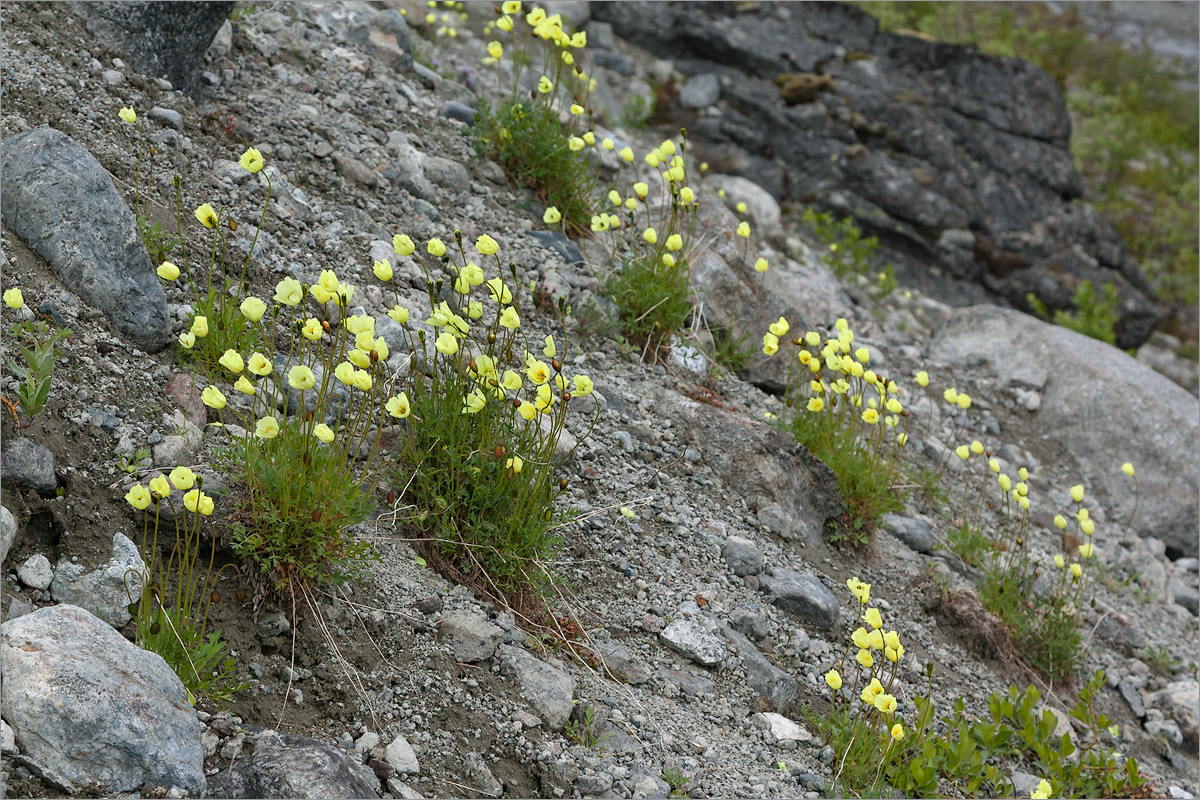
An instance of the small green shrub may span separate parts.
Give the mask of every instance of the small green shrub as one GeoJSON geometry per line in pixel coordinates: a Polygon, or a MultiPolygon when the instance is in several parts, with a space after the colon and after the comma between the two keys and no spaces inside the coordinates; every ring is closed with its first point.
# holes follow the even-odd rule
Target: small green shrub
{"type": "Polygon", "coordinates": [[[745,345],[750,338],[749,334],[739,335],[728,327],[712,328],[713,350],[712,359],[736,375],[743,375],[754,354],[754,349],[745,345]]]}
{"type": "Polygon", "coordinates": [[[833,541],[847,540],[856,545],[868,544],[881,516],[902,508],[902,469],[898,450],[907,443],[908,414],[894,394],[898,391],[895,382],[882,377],[869,367],[869,351],[863,347],[851,350],[855,335],[844,318],[837,321],[835,337],[823,337],[815,330],[793,337],[787,319],[780,318],[763,337],[763,352],[770,357],[783,350],[788,368],[784,398],[785,413],[779,422],[836,474],[845,509],[844,521],[833,532],[833,541]]]}
{"type": "Polygon", "coordinates": [[[347,529],[365,520],[375,504],[351,471],[344,448],[323,446],[306,424],[282,425],[279,435],[271,439],[243,438],[226,455],[225,468],[247,481],[246,513],[252,524],[234,523],[233,551],[240,556],[251,558],[278,588],[299,585],[336,584],[360,577],[372,553],[366,541],[354,537],[347,529]]]}
{"type": "Polygon", "coordinates": [[[1180,666],[1179,660],[1170,655],[1168,647],[1164,645],[1154,647],[1149,645],[1143,653],[1143,660],[1163,676],[1170,677],[1180,666]]]}
{"type": "Polygon", "coordinates": [[[601,734],[596,730],[594,712],[593,708],[589,704],[584,710],[582,721],[573,719],[568,722],[564,729],[564,735],[568,740],[590,749],[594,749],[610,737],[610,733],[601,734]]]}
{"type": "MultiPolygon", "coordinates": [[[[412,339],[413,349],[434,369],[413,376],[410,386],[412,415],[396,466],[416,510],[411,520],[425,536],[417,548],[444,572],[498,600],[517,602],[544,587],[548,561],[558,543],[557,530],[574,516],[570,510],[555,511],[554,501],[568,486],[555,476],[558,442],[570,411],[599,408],[595,403],[581,408],[593,386],[585,374],[569,379],[563,368],[569,344],[547,335],[539,351],[546,361],[529,352],[514,293],[499,275],[487,282],[486,291],[497,307],[483,323],[484,303],[470,299],[475,286],[484,284],[482,269],[467,258],[460,239],[456,255],[439,250],[440,265],[453,274],[458,308],[437,301],[438,282],[430,280],[430,324],[442,331],[431,344],[422,332],[412,339]]],[[[492,247],[480,245],[481,252],[488,250],[497,270],[502,266],[492,247]]]]}
{"type": "Polygon", "coordinates": [[[981,530],[974,528],[968,523],[964,522],[961,526],[949,528],[947,532],[947,549],[959,556],[967,564],[979,568],[984,566],[989,555],[992,551],[991,540],[981,530]]]}
{"type": "MultiPolygon", "coordinates": [[[[1053,315],[1053,323],[1112,345],[1116,342],[1115,324],[1120,318],[1117,308],[1119,301],[1119,294],[1114,284],[1110,282],[1103,284],[1103,297],[1097,297],[1091,280],[1085,280],[1078,288],[1073,296],[1074,311],[1056,310],[1053,315]]],[[[1044,318],[1049,316],[1047,307],[1031,292],[1026,299],[1035,312],[1044,318]]]]}
{"type": "Polygon", "coordinates": [[[590,195],[595,185],[595,168],[584,154],[584,148],[595,144],[595,135],[589,128],[588,97],[596,82],[584,72],[582,62],[586,57],[586,35],[583,31],[570,36],[563,30],[558,15],[548,16],[543,8],[535,6],[527,15],[509,5],[509,14],[503,5],[496,8],[499,18],[487,24],[485,34],[508,36],[507,48],[500,40],[489,42],[486,63],[495,63],[501,91],[497,104],[480,103],[475,130],[476,150],[495,159],[515,179],[531,187],[550,206],[557,208],[565,225],[577,231],[585,231],[590,213],[590,195]],[[521,89],[521,77],[525,72],[536,87],[527,93],[521,89]],[[508,76],[502,72],[507,53],[508,76]],[[564,131],[560,113],[569,120],[564,131]]]}
{"type": "Polygon", "coordinates": [[[663,770],[663,779],[670,787],[669,797],[674,798],[683,798],[687,797],[686,786],[690,778],[677,769],[669,768],[663,770]]]}
{"type": "Polygon", "coordinates": [[[524,100],[502,101],[494,108],[484,101],[480,104],[476,129],[476,146],[479,153],[492,157],[516,180],[534,189],[548,205],[558,208],[566,224],[578,231],[586,230],[591,213],[590,196],[595,187],[594,169],[575,152],[571,150],[555,108],[547,103],[531,103],[524,100]]]}
{"type": "Polygon", "coordinates": [[[170,259],[174,251],[180,244],[181,240],[177,237],[172,235],[157,222],[150,224],[144,216],[139,215],[135,220],[144,245],[152,262],[157,264],[170,259]]]}
{"type": "Polygon", "coordinates": [[[613,273],[604,284],[604,294],[616,304],[622,331],[627,340],[644,353],[653,354],[654,358],[669,339],[685,322],[691,311],[688,261],[681,259],[671,266],[664,265],[652,252],[633,255],[624,264],[621,270],[613,273]]]}
{"type": "Polygon", "coordinates": [[[144,485],[135,483],[124,497],[133,508],[142,512],[143,530],[141,549],[146,566],[144,573],[132,570],[124,576],[130,599],[129,612],[135,617],[137,645],[162,657],[183,682],[192,705],[202,696],[224,706],[233,700],[233,695],[246,685],[237,681],[235,659],[226,656],[226,647],[219,632],[206,630],[211,605],[221,601],[215,583],[225,569],[237,569],[230,564],[213,572],[217,538],[210,526],[207,535],[210,550],[207,567],[201,560],[202,527],[215,508],[212,498],[202,492],[203,479],[181,465],[166,476],[160,475],[144,485]],[[167,560],[162,559],[159,544],[163,504],[171,505],[175,540],[167,560]],[[149,507],[153,504],[153,527],[149,507]]]}
{"type": "Polygon", "coordinates": [[[623,127],[633,130],[645,128],[655,111],[656,102],[652,100],[648,101],[643,95],[635,93],[629,96],[623,104],[620,123],[623,127]]]}
{"type": "MultiPolygon", "coordinates": [[[[877,236],[863,237],[861,231],[849,217],[837,220],[830,214],[806,208],[801,218],[816,239],[827,247],[824,257],[825,262],[839,278],[869,275],[872,260],[879,247],[877,236]]],[[[894,273],[889,265],[878,281],[877,291],[887,293],[895,288],[894,273]]]]}
{"type": "Polygon", "coordinates": [[[930,691],[915,695],[912,708],[900,702],[904,648],[895,630],[885,631],[881,612],[869,606],[871,587],[854,577],[846,582],[859,604],[858,625],[839,663],[823,676],[831,692],[829,713],[807,707],[803,717],[835,752],[833,796],[888,797],[890,787],[904,797],[964,796],[969,797],[1012,797],[1014,788],[1007,775],[1016,765],[1044,776],[1033,798],[1145,796],[1137,791],[1146,784],[1132,758],[1121,764],[1118,755],[1103,745],[1105,735],[1115,736],[1107,718],[1093,710],[1092,699],[1103,684],[1103,672],[1098,672],[1081,692],[1070,714],[1087,728],[1078,750],[1068,734],[1053,736],[1059,721],[1053,712],[1035,713],[1042,696],[1032,685],[1023,692],[1011,686],[1006,696],[995,692],[988,699],[990,719],[968,717],[962,697],[955,702],[952,715],[935,721],[931,695],[933,676],[932,661],[925,667],[930,691]],[[854,680],[846,686],[842,675],[853,667],[854,680]]]}
{"type": "MultiPolygon", "coordinates": [[[[69,337],[70,331],[52,326],[44,319],[21,321],[10,327],[8,333],[13,345],[21,357],[21,362],[9,359],[8,364],[11,371],[20,381],[16,393],[21,411],[31,420],[43,409],[49,397],[55,360],[63,355],[56,347],[58,342],[69,337]]],[[[20,309],[25,303],[19,290],[11,289],[5,292],[5,302],[9,307],[20,309]]]]}

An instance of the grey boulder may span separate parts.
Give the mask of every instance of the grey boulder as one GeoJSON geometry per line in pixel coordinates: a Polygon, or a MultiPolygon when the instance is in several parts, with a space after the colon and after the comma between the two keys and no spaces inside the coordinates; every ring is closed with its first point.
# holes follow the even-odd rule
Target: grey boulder
{"type": "Polygon", "coordinates": [[[13,729],[17,746],[29,764],[48,781],[72,793],[94,786],[106,794],[158,787],[177,787],[193,797],[205,789],[200,726],[180,680],[161,657],[136,647],[91,613],[69,604],[43,608],[0,625],[0,665],[4,673],[3,715],[13,729]]]}
{"type": "Polygon", "coordinates": [[[17,526],[16,519],[6,507],[0,506],[0,564],[3,564],[12,545],[15,540],[17,532],[17,526]]]}
{"type": "Polygon", "coordinates": [[[884,515],[882,519],[883,528],[913,550],[919,553],[927,554],[933,552],[935,540],[929,525],[920,519],[890,513],[884,515]]]}
{"type": "Polygon", "coordinates": [[[761,578],[761,584],[773,603],[784,611],[816,627],[830,631],[837,625],[839,617],[839,605],[831,591],[814,576],[786,569],[773,569],[768,576],[761,578]]]}
{"type": "Polygon", "coordinates": [[[516,677],[521,695],[528,702],[551,730],[562,730],[569,719],[574,703],[575,681],[570,675],[541,661],[525,650],[507,645],[500,645],[499,652],[502,674],[516,677]]]}
{"type": "Polygon", "coordinates": [[[695,620],[684,618],[673,620],[660,634],[660,638],[668,647],[700,665],[707,667],[718,666],[728,655],[726,644],[720,637],[695,620]]]}
{"type": "Polygon", "coordinates": [[[455,611],[445,615],[440,624],[438,636],[441,641],[449,646],[458,662],[471,663],[486,660],[494,654],[496,649],[505,639],[505,632],[479,614],[468,611],[455,611]]]}
{"type": "Polygon", "coordinates": [[[44,495],[54,494],[57,486],[53,453],[47,448],[21,436],[12,442],[3,455],[4,474],[7,481],[18,487],[35,491],[44,495]]]}
{"type": "Polygon", "coordinates": [[[44,127],[9,135],[0,145],[0,186],[6,201],[2,206],[3,222],[47,262],[63,283],[87,303],[103,312],[115,329],[135,346],[153,352],[165,346],[170,338],[165,294],[138,232],[134,218],[103,167],[84,147],[55,129],[44,127]]]}
{"type": "Polygon", "coordinates": [[[131,66],[141,74],[169,80],[174,87],[188,92],[194,99],[198,98],[203,56],[233,9],[233,1],[182,4],[155,2],[107,2],[71,3],[72,8],[83,16],[88,27],[106,45],[124,52],[131,66]]]}
{"type": "Polygon", "coordinates": [[[1125,524],[1143,537],[1154,536],[1166,542],[1168,554],[1197,556],[1200,519],[1196,487],[1200,482],[1200,399],[1115,347],[1059,326],[1051,325],[1019,312],[986,305],[955,309],[934,332],[929,348],[930,359],[958,367],[986,366],[1005,387],[1018,378],[1013,372],[1021,365],[1038,364],[1047,374],[1041,407],[1034,419],[1046,438],[1065,449],[1077,464],[1080,481],[1110,509],[1109,517],[1121,519],[1133,513],[1135,482],[1121,472],[1122,461],[1134,464],[1140,496],[1136,515],[1125,524]]]}

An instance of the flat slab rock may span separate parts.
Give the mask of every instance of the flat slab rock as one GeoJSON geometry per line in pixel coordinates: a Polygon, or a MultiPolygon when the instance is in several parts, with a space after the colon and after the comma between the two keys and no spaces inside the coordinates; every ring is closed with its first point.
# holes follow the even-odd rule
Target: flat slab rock
{"type": "Polygon", "coordinates": [[[718,666],[729,655],[725,641],[718,635],[709,631],[698,622],[688,619],[677,619],[670,623],[660,634],[660,639],[670,648],[696,663],[706,667],[718,666]]]}
{"type": "Polygon", "coordinates": [[[1075,461],[1087,490],[1109,506],[1111,518],[1132,515],[1136,485],[1120,471],[1122,461],[1133,462],[1142,501],[1128,524],[1142,537],[1153,536],[1163,540],[1169,549],[1193,558],[1198,555],[1197,529],[1200,525],[1200,500],[1191,488],[1200,483],[1200,399],[1115,347],[1059,326],[1049,324],[1017,311],[990,306],[976,306],[953,310],[933,334],[929,347],[929,359],[959,367],[985,367],[1005,386],[1021,380],[1016,371],[1020,365],[1037,364],[1047,371],[1041,407],[1033,419],[1046,436],[1066,449],[1075,461]]]}
{"type": "Polygon", "coordinates": [[[520,648],[508,645],[500,645],[499,652],[502,673],[515,677],[518,683],[520,695],[528,702],[551,730],[563,730],[574,706],[575,680],[570,675],[540,660],[530,653],[520,648]]]}
{"type": "Polygon", "coordinates": [[[377,798],[379,783],[373,772],[336,747],[315,739],[265,730],[252,740],[253,748],[229,769],[220,771],[210,779],[207,792],[209,797],[248,798],[267,798],[282,797],[321,800],[328,798],[377,798]]]}
{"type": "Polygon", "coordinates": [[[832,630],[838,623],[840,610],[837,600],[831,591],[814,576],[786,569],[773,569],[769,575],[760,578],[761,585],[775,605],[803,621],[823,630],[832,630]]]}

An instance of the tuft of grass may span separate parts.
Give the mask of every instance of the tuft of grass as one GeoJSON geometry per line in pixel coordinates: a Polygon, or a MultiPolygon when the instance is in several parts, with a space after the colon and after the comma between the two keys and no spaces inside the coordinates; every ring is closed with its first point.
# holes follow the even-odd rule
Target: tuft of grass
{"type": "Polygon", "coordinates": [[[366,519],[375,504],[350,471],[345,454],[339,448],[320,446],[305,425],[285,425],[278,437],[268,440],[246,437],[226,454],[226,469],[247,481],[244,515],[253,522],[234,525],[233,551],[238,555],[252,559],[277,589],[302,585],[335,584],[361,577],[372,552],[365,541],[355,538],[348,529],[366,519]]]}
{"type": "Polygon", "coordinates": [[[1149,645],[1143,653],[1143,660],[1160,674],[1167,678],[1173,675],[1180,665],[1179,661],[1170,655],[1168,647],[1164,645],[1154,647],[1149,645]]]}
{"type": "Polygon", "coordinates": [[[947,549],[959,556],[966,563],[977,568],[982,568],[993,551],[991,540],[982,530],[975,528],[964,522],[961,526],[956,528],[952,527],[947,530],[947,549]]]}
{"type": "Polygon", "coordinates": [[[739,336],[726,326],[712,329],[713,348],[712,359],[736,375],[744,374],[754,353],[753,348],[747,347],[746,343],[750,338],[748,334],[739,336]]]}
{"type": "Polygon", "coordinates": [[[178,237],[173,235],[157,222],[150,224],[144,216],[139,215],[135,220],[144,245],[153,264],[157,264],[170,259],[175,249],[179,247],[181,241],[178,237]]]}
{"type": "Polygon", "coordinates": [[[815,416],[800,414],[793,419],[792,430],[798,440],[834,472],[843,501],[844,514],[830,532],[830,541],[835,544],[845,542],[859,548],[870,543],[883,515],[903,510],[902,495],[893,489],[899,467],[895,460],[882,458],[876,452],[854,445],[852,432],[845,428],[832,428],[823,431],[815,416]]]}
{"type": "Polygon", "coordinates": [[[476,149],[479,154],[493,158],[514,179],[532,188],[546,204],[557,208],[568,226],[578,231],[587,230],[591,214],[590,196],[596,185],[594,168],[570,149],[555,107],[545,103],[530,103],[523,100],[507,100],[494,106],[481,101],[476,128],[476,149]]]}
{"type": "Polygon", "coordinates": [[[193,308],[188,321],[189,330],[196,331],[196,319],[203,316],[208,332],[206,336],[196,338],[191,349],[180,345],[179,354],[184,363],[193,365],[198,372],[205,376],[220,374],[219,359],[230,349],[240,353],[250,353],[262,348],[262,339],[260,331],[250,323],[240,311],[236,301],[230,299],[227,293],[211,287],[202,293],[197,287],[193,308]]]}
{"type": "Polygon", "coordinates": [[[672,267],[662,263],[655,252],[634,254],[626,260],[622,269],[609,276],[604,286],[605,295],[616,305],[622,330],[626,339],[653,360],[673,333],[683,326],[691,311],[689,283],[690,274],[686,259],[679,259],[672,267]]]}

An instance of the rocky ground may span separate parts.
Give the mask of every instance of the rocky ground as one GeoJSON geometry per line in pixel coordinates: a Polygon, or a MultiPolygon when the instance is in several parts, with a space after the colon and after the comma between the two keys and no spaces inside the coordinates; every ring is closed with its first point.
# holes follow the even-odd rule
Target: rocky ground
{"type": "MultiPolygon", "coordinates": [[[[266,185],[236,165],[246,142],[262,150],[275,194],[250,261],[250,285],[262,297],[286,274],[310,284],[324,268],[357,285],[363,310],[378,316],[391,304],[373,289],[370,266],[398,232],[420,239],[490,233],[529,283],[582,309],[596,303],[604,249],[545,233],[540,200],[474,152],[468,121],[477,97],[495,94],[495,72],[479,67],[491,6],[473,5],[453,36],[437,35],[423,4],[260,4],[218,33],[201,64],[198,99],[137,73],[77,15],[56,4],[3,5],[4,287],[23,286],[27,302],[71,329],[46,410],[25,429],[4,418],[4,781],[11,796],[170,790],[172,794],[223,796],[666,796],[678,774],[689,796],[819,796],[833,786],[832,754],[799,719],[829,706],[822,674],[842,658],[855,605],[844,581],[859,576],[910,654],[899,702],[907,712],[934,664],[933,698],[940,711],[962,697],[970,714],[985,715],[988,694],[1035,682],[1051,709],[1070,708],[1072,692],[987,649],[987,616],[972,627],[938,609],[942,590],[970,588],[980,575],[944,547],[947,528],[961,506],[962,465],[947,467],[948,508],[912,495],[866,550],[832,547],[821,530],[836,504],[825,470],[763,418],[781,411],[768,364],[753,363],[746,382],[704,359],[704,331],[677,341],[666,364],[648,365],[604,329],[570,323],[572,361],[594,377],[602,410],[597,427],[561,469],[582,519],[564,530],[554,610],[581,626],[573,647],[537,635],[532,623],[423,567],[392,514],[359,526],[377,554],[370,581],[321,592],[298,623],[292,609],[239,604],[229,581],[214,617],[249,685],[228,709],[189,706],[171,677],[114,632],[130,632],[120,576],[138,562],[139,520],[122,497],[133,481],[185,462],[209,477],[223,525],[233,502],[210,465],[226,434],[209,426],[166,336],[181,331],[189,309],[184,291],[133,275],[115,295],[97,289],[86,267],[73,281],[17,233],[15,203],[102,226],[132,203],[139,148],[116,110],[135,106],[154,145],[151,217],[174,229],[170,177],[182,176],[184,214],[203,201],[230,207],[240,224],[237,246],[248,254],[266,185]],[[51,144],[80,165],[51,183],[54,165],[24,172],[13,137],[46,124],[66,135],[51,144]],[[97,752],[56,750],[33,732],[53,730],[71,742],[84,718],[97,752]],[[75,695],[75,715],[53,710],[71,678],[95,689],[75,695]],[[109,175],[117,193],[80,195],[94,175],[109,175]],[[149,463],[123,470],[145,447],[149,463]]],[[[1150,344],[1141,360],[1010,310],[952,307],[908,286],[877,302],[860,285],[838,283],[792,214],[747,180],[717,175],[697,183],[717,265],[728,270],[728,232],[737,221],[715,194],[748,201],[759,248],[773,263],[762,315],[824,330],[845,316],[880,368],[901,381],[921,426],[908,450],[916,468],[943,460],[959,417],[939,410],[941,388],[952,384],[975,398],[960,438],[980,438],[1014,469],[1024,465],[1045,508],[1066,506],[1066,486],[1087,483],[1102,579],[1082,620],[1089,639],[1081,676],[1102,667],[1109,680],[1096,705],[1121,727],[1112,745],[1137,759],[1159,797],[1197,794],[1198,705],[1197,398],[1146,366],[1146,362],[1188,385],[1189,369],[1150,344]],[[1137,512],[1118,465],[1135,462],[1142,490],[1137,512]],[[928,369],[934,403],[907,378],[928,369]]],[[[610,135],[644,153],[673,130],[629,124],[625,99],[683,79],[673,63],[619,39],[581,3],[561,3],[564,16],[587,30],[605,88],[598,96],[610,135]]],[[[694,290],[716,319],[737,316],[738,287],[698,280],[694,290]]],[[[400,263],[405,302],[415,309],[423,301],[416,266],[400,263]]],[[[1047,557],[1059,546],[1046,514],[1032,548],[1047,557]]],[[[554,331],[552,316],[530,310],[530,334],[554,331]]],[[[692,88],[714,119],[728,109],[692,88]]]]}

